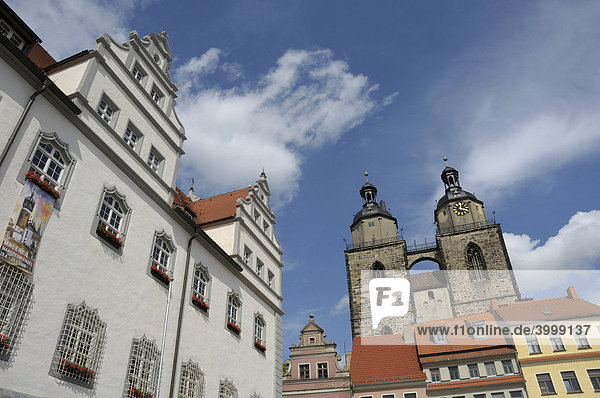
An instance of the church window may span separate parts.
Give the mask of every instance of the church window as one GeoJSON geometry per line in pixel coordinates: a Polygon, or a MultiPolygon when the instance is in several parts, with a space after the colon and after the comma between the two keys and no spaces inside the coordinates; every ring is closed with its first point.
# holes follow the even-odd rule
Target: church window
{"type": "Polygon", "coordinates": [[[175,249],[169,236],[163,231],[155,233],[153,247],[149,262],[150,264],[150,272],[166,284],[170,283],[172,274],[171,265],[174,257],[175,249]]]}
{"type": "Polygon", "coordinates": [[[310,377],[310,364],[299,364],[299,378],[302,379],[309,379],[310,377]]]}
{"type": "Polygon", "coordinates": [[[70,304],[68,305],[51,366],[51,374],[55,377],[63,379],[88,388],[92,388],[95,380],[101,357],[105,339],[106,324],[100,318],[97,311],[86,306],[85,302],[77,306],[70,304]]]}
{"type": "Polygon", "coordinates": [[[227,379],[220,381],[219,391],[219,395],[218,398],[238,398],[238,391],[237,389],[232,382],[227,379]]]}
{"type": "Polygon", "coordinates": [[[160,351],[155,341],[149,341],[144,334],[140,339],[134,338],[132,342],[131,350],[128,364],[124,396],[125,398],[146,397],[154,396],[157,387],[160,356],[160,351]]]}
{"type": "Polygon", "coordinates": [[[0,358],[5,360],[9,356],[14,346],[16,339],[20,332],[31,300],[33,286],[28,277],[16,268],[0,261],[0,358]]]}
{"type": "Polygon", "coordinates": [[[207,269],[201,264],[196,264],[195,266],[192,287],[192,300],[199,300],[208,306],[210,299],[210,293],[209,291],[211,278],[209,274],[207,269]]]}
{"type": "Polygon", "coordinates": [[[385,276],[385,269],[384,265],[380,262],[379,261],[375,261],[372,266],[371,268],[372,272],[372,277],[375,278],[381,278],[385,276]]]}
{"type": "Polygon", "coordinates": [[[317,377],[320,378],[328,378],[328,363],[326,362],[320,362],[322,363],[317,363],[317,377]]]}
{"type": "Polygon", "coordinates": [[[49,134],[41,132],[38,137],[34,146],[22,170],[23,179],[27,172],[32,172],[39,175],[42,180],[47,182],[59,192],[61,199],[66,189],[67,184],[75,162],[68,149],[68,145],[61,142],[58,138],[55,133],[49,134]]]}
{"type": "Polygon", "coordinates": [[[241,301],[238,295],[232,291],[228,293],[227,314],[227,323],[229,328],[235,332],[239,334],[241,326],[241,301]]]}
{"type": "Polygon", "coordinates": [[[467,249],[467,267],[469,271],[470,278],[473,280],[478,280],[487,279],[486,267],[481,249],[477,245],[470,243],[467,249]]]}
{"type": "Polygon", "coordinates": [[[190,360],[187,362],[182,363],[178,398],[200,398],[204,396],[204,374],[200,369],[197,363],[190,360]]]}
{"type": "Polygon", "coordinates": [[[129,218],[131,210],[125,201],[125,197],[117,192],[114,188],[109,189],[105,188],[103,194],[97,213],[95,222],[97,234],[105,239],[105,240],[118,249],[123,245],[129,218]]]}

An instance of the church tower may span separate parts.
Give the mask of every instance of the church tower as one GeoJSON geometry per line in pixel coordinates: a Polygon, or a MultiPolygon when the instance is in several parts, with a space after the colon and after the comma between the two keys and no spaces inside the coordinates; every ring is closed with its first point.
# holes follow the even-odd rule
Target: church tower
{"type": "Polygon", "coordinates": [[[411,302],[408,314],[400,319],[385,318],[372,334],[401,333],[406,330],[406,326],[422,321],[475,314],[487,311],[493,299],[501,303],[508,303],[520,300],[520,294],[513,273],[500,226],[495,220],[487,220],[483,202],[473,194],[462,189],[457,170],[447,165],[440,175],[446,191],[434,209],[434,217],[437,227],[435,241],[421,245],[407,246],[406,241],[398,237],[397,222],[386,207],[383,201],[377,203],[377,188],[367,181],[360,190],[364,207],[355,215],[351,226],[352,244],[346,246],[345,254],[352,330],[353,336],[361,336],[361,330],[371,330],[366,279],[361,285],[361,278],[382,276],[377,271],[397,271],[393,276],[408,277],[411,281],[411,302]],[[410,268],[424,260],[435,261],[441,270],[409,276],[410,268]],[[430,303],[435,303],[439,307],[433,312],[430,303]]]}

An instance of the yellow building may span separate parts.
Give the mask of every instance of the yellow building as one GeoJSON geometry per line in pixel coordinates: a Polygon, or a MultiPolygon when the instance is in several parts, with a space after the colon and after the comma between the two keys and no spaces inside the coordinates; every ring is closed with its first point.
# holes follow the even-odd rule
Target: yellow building
{"type": "Polygon", "coordinates": [[[513,339],[530,398],[551,396],[562,397],[572,396],[593,397],[600,397],[600,306],[591,303],[579,298],[574,287],[568,287],[567,296],[537,300],[530,300],[504,305],[492,304],[495,315],[513,330],[513,339]],[[525,327],[531,327],[528,335],[525,327]]]}

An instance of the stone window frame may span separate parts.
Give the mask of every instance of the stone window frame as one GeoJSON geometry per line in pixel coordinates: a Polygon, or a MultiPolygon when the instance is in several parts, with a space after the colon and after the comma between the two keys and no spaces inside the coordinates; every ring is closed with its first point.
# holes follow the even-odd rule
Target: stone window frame
{"type": "Polygon", "coordinates": [[[69,145],[61,140],[55,132],[49,133],[40,130],[19,173],[18,181],[25,183],[25,176],[28,171],[33,171],[41,176],[43,180],[48,180],[61,195],[55,202],[54,207],[58,209],[60,208],[73,173],[76,160],[69,149],[69,145]],[[47,150],[40,146],[43,144],[49,145],[60,154],[64,162],[64,168],[63,168],[58,181],[49,176],[45,170],[48,166],[41,168],[34,163],[39,147],[41,153],[47,154],[47,150]]]}
{"type": "Polygon", "coordinates": [[[152,266],[157,266],[157,268],[166,273],[171,279],[173,272],[173,265],[175,260],[176,248],[170,235],[169,235],[163,230],[155,231],[153,239],[152,247],[149,258],[148,271],[152,275],[152,266]],[[164,253],[167,255],[166,265],[161,262],[162,256],[155,257],[157,251],[164,253]],[[159,240],[165,243],[167,247],[167,251],[156,245],[159,240]]]}
{"type": "Polygon", "coordinates": [[[0,360],[8,360],[16,344],[27,315],[32,299],[32,294],[34,285],[30,279],[26,274],[15,267],[0,261],[0,360]]]}
{"type": "Polygon", "coordinates": [[[204,300],[208,305],[210,302],[211,285],[212,278],[209,272],[207,267],[200,262],[199,262],[194,265],[194,272],[192,284],[192,297],[196,296],[204,300]],[[202,293],[200,288],[200,284],[204,284],[204,293],[202,293]],[[206,279],[206,281],[202,281],[201,276],[203,275],[206,279]]]}
{"type": "Polygon", "coordinates": [[[265,265],[257,256],[256,263],[256,272],[257,276],[261,279],[263,279],[264,275],[264,271],[265,265]]]}
{"type": "Polygon", "coordinates": [[[268,286],[272,289],[276,288],[275,287],[274,279],[275,277],[274,273],[270,270],[268,270],[267,277],[267,282],[268,286]]]}
{"type": "Polygon", "coordinates": [[[162,176],[163,168],[164,170],[165,157],[158,151],[154,145],[152,145],[150,150],[148,156],[146,163],[149,168],[159,176],[162,176]]]}
{"type": "Polygon", "coordinates": [[[233,382],[231,381],[227,378],[223,379],[225,380],[221,379],[219,383],[219,394],[218,398],[238,398],[239,396],[238,391],[233,382]]]}
{"type": "Polygon", "coordinates": [[[95,114],[105,123],[109,126],[114,129],[120,112],[120,109],[113,100],[112,100],[103,92],[95,109],[95,114]]]}
{"type": "Polygon", "coordinates": [[[133,338],[129,357],[123,395],[124,398],[133,398],[136,390],[145,393],[155,394],[158,383],[159,375],[158,376],[160,361],[160,350],[157,345],[155,340],[150,340],[144,335],[140,338],[133,338]]]}
{"type": "MultiPolygon", "coordinates": [[[[114,233],[122,240],[123,244],[119,249],[111,245],[108,246],[121,253],[125,242],[129,225],[132,210],[127,203],[126,196],[120,193],[115,186],[108,187],[104,185],[103,191],[98,204],[97,209],[92,226],[92,234],[96,236],[96,231],[100,226],[100,224],[104,224],[104,226],[108,228],[104,228],[114,233]],[[111,198],[118,203],[123,210],[121,221],[118,229],[106,222],[106,220],[101,215],[105,206],[108,207],[108,203],[105,204],[105,198],[111,198]]],[[[116,209],[112,208],[108,211],[116,209]]]]}
{"type": "Polygon", "coordinates": [[[138,61],[134,61],[133,64],[131,71],[132,76],[136,82],[142,86],[142,87],[145,85],[148,74],[143,67],[142,68],[138,61]],[[137,75],[136,73],[137,70],[137,75]]]}
{"type": "Polygon", "coordinates": [[[328,362],[324,361],[325,362],[317,362],[316,365],[316,377],[320,379],[329,378],[329,375],[328,362]],[[325,365],[324,368],[319,368],[319,365],[325,365]],[[322,374],[323,370],[325,373],[325,375],[323,377],[322,374]]]}
{"type": "Polygon", "coordinates": [[[135,153],[139,155],[141,150],[142,145],[144,136],[136,126],[130,121],[129,121],[126,128],[122,138],[126,146],[132,149],[135,153]],[[136,136],[136,139],[134,140],[131,139],[130,135],[136,136]],[[133,147],[131,146],[131,142],[133,142],[133,147]]]}
{"type": "Polygon", "coordinates": [[[310,367],[311,369],[310,363],[299,363],[298,366],[298,379],[304,380],[305,379],[310,379],[311,374],[310,367]],[[308,377],[302,377],[302,371],[301,366],[302,367],[305,366],[307,371],[308,372],[304,374],[308,377]]]}
{"type": "Polygon", "coordinates": [[[255,312],[254,317],[254,325],[253,334],[254,342],[257,342],[266,347],[266,322],[262,314],[255,312]]]}
{"type": "Polygon", "coordinates": [[[374,261],[370,268],[371,272],[371,278],[380,278],[385,277],[385,271],[386,269],[383,263],[382,264],[379,260],[375,260],[377,261],[374,261]]]}
{"type": "Polygon", "coordinates": [[[198,364],[190,359],[186,362],[182,362],[180,374],[180,380],[178,392],[178,398],[203,398],[205,393],[205,377],[198,364]]]}
{"type": "Polygon", "coordinates": [[[101,320],[97,309],[88,308],[85,301],[78,305],[68,304],[65,314],[50,368],[50,375],[57,378],[88,388],[93,388],[104,350],[106,335],[106,323],[101,320]]]}
{"type": "Polygon", "coordinates": [[[242,313],[242,301],[240,295],[235,292],[236,291],[230,290],[227,295],[226,316],[226,324],[230,322],[235,325],[241,329],[242,313]]]}
{"type": "Polygon", "coordinates": [[[480,246],[473,242],[469,242],[465,249],[465,256],[467,267],[469,271],[469,275],[471,280],[484,280],[489,279],[484,254],[480,246]]]}

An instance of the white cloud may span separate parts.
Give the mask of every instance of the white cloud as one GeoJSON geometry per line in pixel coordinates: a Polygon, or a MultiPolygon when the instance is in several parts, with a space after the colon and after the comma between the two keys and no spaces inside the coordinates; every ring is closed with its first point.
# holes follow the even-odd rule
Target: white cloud
{"type": "Polygon", "coordinates": [[[348,312],[349,310],[349,296],[345,295],[337,302],[331,311],[331,315],[340,315],[348,312]]]}
{"type": "Polygon", "coordinates": [[[571,281],[579,280],[583,284],[586,278],[595,275],[598,282],[600,282],[600,271],[589,271],[599,264],[600,258],[600,245],[598,245],[598,236],[600,236],[600,210],[594,210],[587,212],[578,212],[570,218],[569,222],[559,230],[557,234],[549,238],[542,245],[540,240],[536,240],[525,234],[519,235],[504,232],[504,237],[513,267],[516,271],[533,270],[532,272],[517,272],[517,278],[522,289],[532,294],[557,289],[564,290],[566,281],[571,281]]]}
{"type": "Polygon", "coordinates": [[[560,2],[541,1],[531,4],[530,12],[518,17],[516,25],[518,29],[488,31],[481,41],[473,40],[457,58],[455,64],[449,68],[432,94],[431,101],[436,116],[446,126],[445,131],[455,133],[452,140],[440,140],[443,146],[436,149],[436,157],[448,153],[454,166],[460,168],[468,182],[468,186],[477,187],[478,196],[490,199],[498,195],[509,195],[513,186],[542,177],[551,182],[551,172],[570,163],[600,152],[600,59],[595,38],[600,32],[600,3],[581,2],[568,4],[560,2]]]}
{"type": "Polygon", "coordinates": [[[184,91],[193,85],[198,83],[198,79],[202,76],[208,74],[213,73],[216,69],[219,63],[219,59],[222,54],[221,49],[211,48],[199,57],[194,57],[178,68],[177,69],[174,75],[174,79],[180,84],[180,90],[184,91]]]}
{"type": "MultiPolygon", "coordinates": [[[[182,172],[184,178],[193,176],[203,184],[202,189],[211,193],[243,187],[254,181],[264,166],[274,195],[274,206],[285,204],[296,194],[301,173],[302,153],[336,141],[344,133],[358,125],[382,103],[371,97],[377,85],[370,83],[366,76],[352,74],[346,62],[334,59],[331,51],[288,50],[278,59],[277,64],[253,84],[248,83],[232,88],[200,87],[200,80],[192,78],[221,67],[216,64],[221,54],[218,49],[210,49],[207,53],[186,63],[176,71],[175,76],[189,76],[191,84],[185,85],[178,103],[178,113],[185,126],[188,138],[185,149],[190,155],[183,157],[182,172]]],[[[390,95],[383,103],[388,104],[394,99],[390,95]]],[[[221,70],[231,71],[230,63],[221,70]]],[[[236,65],[234,72],[241,69],[236,65]]]]}
{"type": "Polygon", "coordinates": [[[126,41],[129,32],[128,21],[136,8],[146,6],[154,0],[108,0],[104,1],[94,0],[36,0],[34,6],[30,0],[7,0],[10,6],[36,33],[43,40],[42,44],[55,59],[61,59],[86,49],[91,49],[95,47],[97,37],[106,32],[119,41],[126,41]]]}

